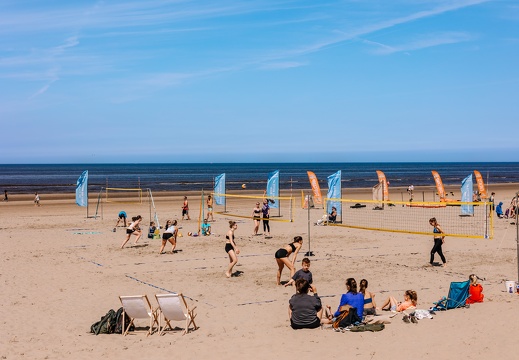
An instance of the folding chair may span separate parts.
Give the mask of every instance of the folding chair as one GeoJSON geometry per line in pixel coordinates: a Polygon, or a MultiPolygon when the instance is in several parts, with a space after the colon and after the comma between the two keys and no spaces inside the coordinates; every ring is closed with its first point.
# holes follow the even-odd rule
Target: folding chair
{"type": "Polygon", "coordinates": [[[169,321],[185,321],[185,328],[182,334],[183,335],[189,331],[189,327],[192,323],[195,331],[198,328],[194,320],[196,316],[194,313],[195,307],[190,310],[181,292],[177,294],[173,293],[169,294],[155,294],[159,306],[158,310],[160,311],[159,320],[159,335],[162,335],[166,329],[174,330],[169,321]],[[162,317],[166,324],[161,327],[162,321],[162,317]]]}
{"type": "Polygon", "coordinates": [[[470,280],[460,282],[451,282],[448,295],[447,297],[444,297],[437,302],[434,303],[435,307],[432,310],[448,310],[468,306],[465,301],[469,298],[469,294],[470,280]]]}
{"type": "Polygon", "coordinates": [[[134,321],[136,319],[149,319],[149,327],[146,337],[153,333],[153,329],[155,324],[159,327],[158,314],[157,310],[152,308],[148,298],[146,295],[137,295],[135,296],[119,296],[123,309],[123,316],[122,323],[125,324],[125,314],[130,317],[130,322],[127,328],[123,330],[122,334],[126,336],[132,324],[135,326],[134,321]]]}

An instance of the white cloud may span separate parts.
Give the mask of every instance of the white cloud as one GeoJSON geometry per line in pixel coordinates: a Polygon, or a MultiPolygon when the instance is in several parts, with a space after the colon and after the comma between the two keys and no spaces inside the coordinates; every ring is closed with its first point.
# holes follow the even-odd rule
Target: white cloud
{"type": "Polygon", "coordinates": [[[364,40],[365,43],[376,45],[378,47],[372,51],[375,54],[386,55],[398,52],[406,52],[423,49],[436,46],[464,42],[472,40],[472,36],[466,33],[458,32],[444,32],[446,33],[431,34],[424,36],[420,39],[408,42],[408,43],[391,46],[375,42],[364,40]]]}

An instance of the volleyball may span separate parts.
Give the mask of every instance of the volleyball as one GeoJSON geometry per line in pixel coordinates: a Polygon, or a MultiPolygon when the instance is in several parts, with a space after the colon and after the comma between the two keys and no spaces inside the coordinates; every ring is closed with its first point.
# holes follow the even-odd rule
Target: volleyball
{"type": "Polygon", "coordinates": [[[241,188],[242,187],[244,190],[246,188],[246,184],[242,184],[241,188]]]}

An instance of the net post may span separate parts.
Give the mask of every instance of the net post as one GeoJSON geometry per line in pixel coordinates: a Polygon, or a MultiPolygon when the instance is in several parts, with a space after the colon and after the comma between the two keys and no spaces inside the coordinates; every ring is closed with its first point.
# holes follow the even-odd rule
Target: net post
{"type": "MultiPolygon", "coordinates": [[[[310,232],[311,226],[310,207],[309,200],[307,204],[308,223],[308,252],[305,253],[305,256],[314,256],[313,252],[311,250],[311,234],[310,232]]],[[[309,199],[309,196],[308,197],[309,199]]]]}

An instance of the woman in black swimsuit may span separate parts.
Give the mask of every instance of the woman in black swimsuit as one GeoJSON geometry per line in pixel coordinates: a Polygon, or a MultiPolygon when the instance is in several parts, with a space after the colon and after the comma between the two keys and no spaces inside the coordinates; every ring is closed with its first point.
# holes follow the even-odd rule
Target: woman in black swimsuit
{"type": "Polygon", "coordinates": [[[257,235],[260,224],[261,218],[261,213],[262,211],[260,207],[260,203],[258,201],[255,208],[253,208],[252,216],[254,221],[254,228],[253,235],[257,235]]]}
{"type": "Polygon", "coordinates": [[[235,221],[229,221],[229,225],[230,229],[227,234],[226,237],[225,251],[228,253],[230,263],[227,272],[224,273],[229,279],[232,275],[232,271],[238,260],[237,256],[240,252],[234,240],[234,233],[237,228],[237,225],[235,221]]]}
{"type": "Polygon", "coordinates": [[[295,271],[295,267],[294,265],[299,251],[302,246],[303,240],[302,236],[296,236],[291,244],[287,244],[284,248],[280,248],[275,254],[276,261],[278,265],[277,278],[277,285],[282,285],[280,280],[283,269],[286,266],[291,271],[290,278],[294,277],[295,271]],[[289,255],[293,254],[292,260],[289,260],[289,255]]]}

